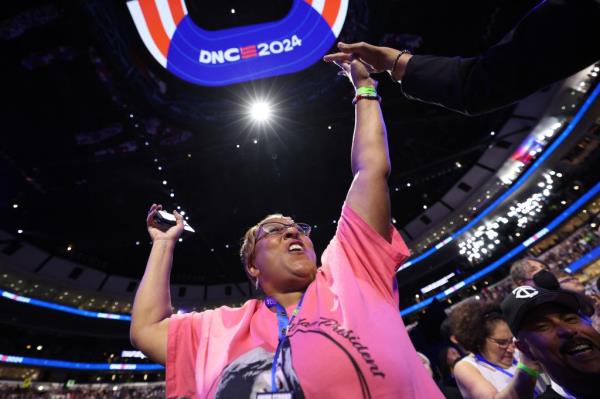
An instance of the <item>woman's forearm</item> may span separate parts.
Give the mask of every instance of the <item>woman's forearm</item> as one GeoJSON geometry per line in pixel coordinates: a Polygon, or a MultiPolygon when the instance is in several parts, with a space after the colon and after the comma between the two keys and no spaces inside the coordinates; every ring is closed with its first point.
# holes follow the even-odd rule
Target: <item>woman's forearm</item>
{"type": "Polygon", "coordinates": [[[356,107],[355,126],[355,130],[352,147],[351,160],[353,174],[356,175],[359,171],[376,174],[380,174],[386,178],[390,174],[390,163],[386,131],[380,107],[378,102],[373,100],[362,100],[357,103],[356,107]]]}
{"type": "MultiPolygon", "coordinates": [[[[346,199],[348,205],[361,216],[364,221],[390,243],[392,235],[390,225],[390,201],[387,180],[391,169],[385,125],[378,100],[362,99],[356,103],[356,115],[355,128],[351,156],[352,171],[354,178],[346,199]]],[[[359,83],[357,87],[365,85],[375,85],[370,79],[359,83]]]]}
{"type": "Polygon", "coordinates": [[[152,246],[145,272],[141,281],[135,297],[132,312],[131,333],[132,341],[134,341],[136,332],[150,325],[155,324],[169,317],[172,313],[170,291],[170,276],[175,245],[175,241],[171,240],[155,240],[152,246]]]}

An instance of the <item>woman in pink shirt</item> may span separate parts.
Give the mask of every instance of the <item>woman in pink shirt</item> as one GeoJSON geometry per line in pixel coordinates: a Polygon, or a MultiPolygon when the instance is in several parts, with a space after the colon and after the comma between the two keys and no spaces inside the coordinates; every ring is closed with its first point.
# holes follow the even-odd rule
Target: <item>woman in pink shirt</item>
{"type": "Polygon", "coordinates": [[[166,389],[168,398],[417,398],[439,398],[443,397],[422,364],[408,336],[399,313],[395,270],[410,255],[405,244],[390,222],[390,200],[387,182],[390,169],[386,131],[376,90],[376,82],[369,77],[369,66],[350,55],[337,63],[349,77],[357,91],[355,100],[356,120],[351,157],[353,180],[343,206],[335,235],[321,257],[320,268],[310,237],[310,226],[279,214],[269,216],[247,231],[241,251],[242,262],[248,276],[265,294],[265,298],[249,300],[239,308],[223,307],[198,313],[171,315],[169,280],[175,244],[183,229],[182,217],[174,211],[178,224],[166,230],[155,223],[154,216],[161,206],[152,205],[146,222],[153,244],[146,269],[135,299],[132,313],[131,334],[132,343],[152,359],[166,365],[166,389]]]}

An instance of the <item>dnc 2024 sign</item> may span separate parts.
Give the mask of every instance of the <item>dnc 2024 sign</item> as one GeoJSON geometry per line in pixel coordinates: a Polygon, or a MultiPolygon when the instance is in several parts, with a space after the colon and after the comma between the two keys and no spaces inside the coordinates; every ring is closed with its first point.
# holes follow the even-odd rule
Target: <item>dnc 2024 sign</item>
{"type": "Polygon", "coordinates": [[[197,26],[188,15],[185,0],[131,0],[127,4],[139,34],[150,53],[163,67],[178,77],[194,84],[208,86],[221,86],[296,72],[305,69],[319,60],[332,46],[339,34],[346,18],[348,0],[294,0],[290,11],[282,20],[216,31],[207,31],[197,26]]]}

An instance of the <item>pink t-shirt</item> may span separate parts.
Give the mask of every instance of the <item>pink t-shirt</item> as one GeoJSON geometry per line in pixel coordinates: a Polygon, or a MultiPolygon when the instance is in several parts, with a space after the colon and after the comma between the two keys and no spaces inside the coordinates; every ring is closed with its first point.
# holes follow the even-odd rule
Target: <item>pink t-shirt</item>
{"type": "MultiPolygon", "coordinates": [[[[276,377],[281,390],[294,392],[294,399],[307,398],[349,399],[354,398],[444,398],[418,357],[399,314],[395,270],[410,254],[399,233],[393,228],[392,242],[388,243],[350,208],[344,204],[336,234],[322,255],[322,264],[315,279],[307,289],[300,312],[290,325],[289,344],[284,347],[276,377]]],[[[172,316],[169,321],[166,372],[166,392],[168,398],[256,398],[256,392],[271,391],[271,367],[278,340],[278,317],[260,300],[248,300],[241,308],[222,307],[214,310],[172,316]]],[[[295,305],[286,310],[291,316],[295,305]]]]}

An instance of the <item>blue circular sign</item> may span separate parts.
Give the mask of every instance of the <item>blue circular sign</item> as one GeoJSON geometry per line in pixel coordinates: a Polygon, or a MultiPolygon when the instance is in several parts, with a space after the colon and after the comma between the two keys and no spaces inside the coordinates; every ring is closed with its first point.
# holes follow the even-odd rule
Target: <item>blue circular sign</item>
{"type": "Polygon", "coordinates": [[[206,86],[221,86],[296,72],[305,69],[321,59],[335,41],[345,20],[349,0],[294,0],[290,11],[285,17],[278,21],[215,31],[208,31],[198,27],[188,15],[184,0],[131,0],[127,4],[137,29],[147,48],[156,60],[171,73],[191,83],[206,86]]]}

